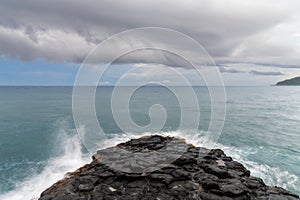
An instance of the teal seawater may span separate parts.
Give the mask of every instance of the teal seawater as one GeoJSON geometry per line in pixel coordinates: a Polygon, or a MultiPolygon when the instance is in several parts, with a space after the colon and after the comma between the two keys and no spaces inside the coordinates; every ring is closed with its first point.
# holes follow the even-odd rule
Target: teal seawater
{"type": "MultiPolygon", "coordinates": [[[[75,169],[89,161],[90,157],[76,136],[72,113],[72,87],[12,87],[0,87],[0,199],[34,199],[38,197],[41,191],[62,177],[67,172],[75,169]]],[[[281,186],[300,195],[300,87],[269,87],[226,87],[227,98],[226,102],[227,114],[223,131],[217,145],[224,150],[227,154],[245,165],[250,169],[253,175],[261,177],[269,184],[281,186]]],[[[150,121],[148,111],[152,104],[161,104],[166,110],[168,117],[162,132],[173,133],[185,138],[188,131],[180,133],[176,132],[180,122],[180,113],[179,104],[174,94],[162,87],[143,87],[135,92],[130,102],[130,110],[132,118],[138,125],[147,125],[150,121]]],[[[107,142],[108,146],[120,140],[122,132],[114,121],[110,107],[110,100],[113,87],[103,87],[97,89],[96,98],[96,108],[99,121],[104,130],[110,138],[107,142]]],[[[199,99],[200,113],[201,119],[199,129],[199,138],[207,129],[211,113],[209,95],[205,87],[194,87],[195,91],[199,99]]]]}

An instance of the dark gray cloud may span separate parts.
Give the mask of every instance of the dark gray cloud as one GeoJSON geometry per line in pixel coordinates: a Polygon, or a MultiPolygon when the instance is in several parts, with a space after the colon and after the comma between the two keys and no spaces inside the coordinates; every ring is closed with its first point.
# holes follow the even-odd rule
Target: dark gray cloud
{"type": "Polygon", "coordinates": [[[221,66],[222,67],[219,67],[220,72],[223,73],[247,73],[245,71],[232,68],[229,68],[221,66]]]}
{"type": "Polygon", "coordinates": [[[248,73],[255,75],[268,76],[278,76],[285,75],[285,74],[281,72],[269,71],[262,71],[252,70],[248,73]]]}
{"type": "MultiPolygon", "coordinates": [[[[280,63],[285,62],[289,58],[290,64],[300,64],[298,51],[296,47],[281,41],[265,40],[263,33],[267,32],[284,23],[289,23],[290,17],[294,14],[290,8],[294,5],[281,0],[274,4],[272,0],[252,1],[231,0],[224,2],[214,0],[186,1],[172,0],[163,1],[153,0],[132,0],[128,1],[102,0],[88,0],[84,1],[74,0],[45,0],[41,1],[33,0],[2,0],[0,8],[0,56],[5,57],[11,57],[25,60],[38,59],[45,59],[55,62],[81,62],[91,49],[111,35],[128,29],[149,26],[165,27],[180,31],[192,37],[205,47],[218,63],[227,62],[247,62],[280,63]]],[[[119,60],[119,62],[129,63],[144,62],[151,62],[171,65],[188,66],[183,63],[179,64],[177,58],[164,52],[149,52],[137,53],[119,60]]],[[[174,43],[178,48],[182,48],[182,44],[174,43]]],[[[106,52],[109,54],[115,50],[111,49],[106,52]]],[[[236,73],[231,68],[231,73],[236,73]]]]}
{"type": "Polygon", "coordinates": [[[230,73],[234,74],[241,73],[246,73],[254,75],[265,76],[281,76],[286,74],[279,71],[267,71],[251,70],[247,70],[247,68],[249,69],[254,68],[256,69],[266,67],[270,68],[270,66],[264,65],[249,64],[249,66],[246,65],[248,64],[241,65],[243,64],[232,64],[232,66],[223,65],[219,66],[219,69],[221,73],[230,73]],[[236,68],[242,68],[243,66],[243,70],[236,68]]]}

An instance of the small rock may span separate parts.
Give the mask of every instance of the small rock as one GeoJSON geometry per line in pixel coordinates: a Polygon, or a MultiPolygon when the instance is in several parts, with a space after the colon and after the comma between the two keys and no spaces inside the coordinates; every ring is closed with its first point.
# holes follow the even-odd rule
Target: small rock
{"type": "Polygon", "coordinates": [[[225,166],[225,162],[222,160],[219,159],[217,160],[216,161],[219,167],[220,166],[225,166]]]}
{"type": "Polygon", "coordinates": [[[113,192],[117,191],[116,190],[115,188],[111,187],[109,187],[109,190],[113,192]]]}

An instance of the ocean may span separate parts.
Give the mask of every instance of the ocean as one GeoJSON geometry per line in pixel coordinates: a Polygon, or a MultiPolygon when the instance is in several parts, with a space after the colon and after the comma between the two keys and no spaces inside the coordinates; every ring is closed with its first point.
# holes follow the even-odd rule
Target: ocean
{"type": "MultiPolygon", "coordinates": [[[[91,156],[82,144],[77,135],[72,113],[72,87],[36,86],[2,86],[0,90],[0,200],[37,199],[42,191],[63,177],[66,172],[72,171],[91,161],[91,156]]],[[[294,87],[290,86],[280,87],[264,86],[266,87],[226,87],[227,98],[225,103],[227,111],[223,131],[217,142],[216,147],[224,150],[226,154],[245,165],[250,170],[252,175],[260,177],[268,184],[280,186],[300,195],[300,87],[294,87]]],[[[161,131],[155,134],[173,135],[185,138],[195,145],[201,145],[201,139],[207,130],[210,122],[211,106],[209,95],[206,87],[193,87],[197,95],[200,109],[200,122],[197,135],[189,136],[189,130],[178,131],[180,120],[180,104],[173,93],[163,87],[153,87],[142,87],[134,93],[129,104],[130,116],[138,125],[143,126],[149,124],[151,120],[148,114],[149,108],[154,104],[160,104],[165,108],[167,119],[161,131]]],[[[107,136],[106,141],[101,141],[104,148],[137,136],[136,135],[124,134],[115,121],[111,112],[110,103],[113,87],[98,87],[96,95],[96,109],[99,122],[107,136]]],[[[140,133],[138,135],[143,135],[151,133],[140,133]]]]}

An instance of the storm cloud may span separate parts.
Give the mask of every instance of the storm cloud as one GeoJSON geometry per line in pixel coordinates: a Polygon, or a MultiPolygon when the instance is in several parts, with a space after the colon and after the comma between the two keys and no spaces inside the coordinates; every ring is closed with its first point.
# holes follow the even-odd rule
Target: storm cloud
{"type": "MultiPolygon", "coordinates": [[[[46,0],[42,1],[30,0],[17,1],[13,0],[2,0],[0,8],[0,56],[6,58],[15,58],[23,60],[45,59],[54,62],[67,62],[80,63],[95,46],[110,36],[124,30],[141,27],[162,27],[177,30],[193,38],[204,47],[217,63],[234,62],[258,62],[267,64],[300,65],[299,55],[300,51],[300,45],[292,41],[278,40],[277,36],[288,24],[293,24],[298,15],[294,9],[298,1],[279,1],[275,3],[271,0],[253,1],[242,1],[236,0],[222,1],[212,0],[190,1],[168,0],[164,1],[152,0],[136,0],[126,1],[104,0],[89,0],[85,1],[73,0],[46,0]]],[[[131,63],[161,63],[171,65],[180,63],[175,57],[164,52],[153,52],[149,51],[126,56],[118,62],[131,63]]],[[[181,43],[173,43],[178,48],[183,48],[181,43]]],[[[289,31],[298,31],[291,27],[289,31]]],[[[188,66],[183,63],[178,65],[188,66]]],[[[111,49],[107,53],[115,51],[111,49]]]]}
{"type": "Polygon", "coordinates": [[[251,70],[249,73],[251,74],[265,76],[281,76],[285,74],[281,72],[266,71],[263,71],[251,70]]]}
{"type": "Polygon", "coordinates": [[[247,73],[245,71],[232,68],[229,68],[221,66],[220,65],[219,69],[221,73],[247,73]]]}

